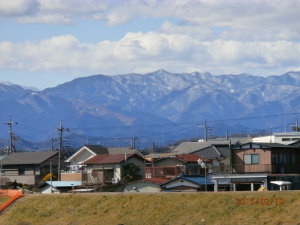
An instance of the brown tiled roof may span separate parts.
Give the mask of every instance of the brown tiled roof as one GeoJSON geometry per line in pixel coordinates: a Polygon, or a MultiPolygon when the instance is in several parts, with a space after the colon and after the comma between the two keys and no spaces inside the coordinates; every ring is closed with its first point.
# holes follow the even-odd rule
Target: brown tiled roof
{"type": "Polygon", "coordinates": [[[208,160],[195,154],[184,154],[180,155],[176,155],[176,158],[180,160],[188,163],[192,162],[197,163],[197,160],[202,159],[200,160],[208,162],[211,160],[208,160]]]}
{"type": "Polygon", "coordinates": [[[114,155],[104,154],[102,155],[97,155],[90,159],[84,162],[84,164],[115,164],[120,163],[124,161],[126,160],[124,159],[128,159],[135,155],[136,156],[138,155],[134,154],[116,154],[114,155]]]}

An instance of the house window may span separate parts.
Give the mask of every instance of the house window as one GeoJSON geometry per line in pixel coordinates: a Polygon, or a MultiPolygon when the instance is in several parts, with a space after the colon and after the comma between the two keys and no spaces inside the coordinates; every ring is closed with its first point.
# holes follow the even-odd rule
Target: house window
{"type": "MultiPolygon", "coordinates": [[[[280,154],[276,153],[272,155],[272,162],[275,164],[287,164],[288,162],[287,154],[283,153],[280,154]]],[[[290,159],[291,161],[291,158],[290,159]]]]}
{"type": "Polygon", "coordinates": [[[279,160],[279,164],[280,163],[286,164],[287,162],[287,155],[285,154],[280,154],[279,160]]]}
{"type": "Polygon", "coordinates": [[[278,154],[274,153],[276,154],[272,154],[272,162],[274,163],[278,163],[279,162],[278,158],[278,154]]]}
{"type": "Polygon", "coordinates": [[[244,157],[244,163],[247,164],[258,164],[259,162],[259,155],[257,154],[245,154],[244,157]]]}
{"type": "Polygon", "coordinates": [[[18,171],[18,175],[25,175],[25,169],[23,168],[19,168],[18,171]]]}
{"type": "Polygon", "coordinates": [[[296,154],[290,154],[289,157],[289,163],[291,164],[295,164],[296,162],[296,154]]]}

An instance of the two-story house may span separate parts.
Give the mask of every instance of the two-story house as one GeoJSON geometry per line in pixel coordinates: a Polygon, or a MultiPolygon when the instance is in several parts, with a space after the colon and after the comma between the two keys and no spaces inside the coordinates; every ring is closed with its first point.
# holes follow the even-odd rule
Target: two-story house
{"type": "Polygon", "coordinates": [[[269,189],[273,189],[269,181],[282,180],[291,181],[292,183],[291,189],[300,189],[300,185],[299,181],[300,175],[300,151],[298,147],[274,143],[256,143],[250,142],[240,145],[232,146],[230,150],[230,161],[231,171],[227,174],[219,174],[213,175],[212,179],[217,183],[223,183],[227,182],[231,184],[233,190],[258,190],[263,185],[269,189]]]}
{"type": "Polygon", "coordinates": [[[206,159],[195,154],[181,154],[179,155],[171,155],[167,157],[165,157],[159,158],[154,160],[150,166],[145,167],[145,174],[146,178],[165,178],[172,179],[179,176],[180,175],[186,175],[184,174],[193,175],[204,175],[205,171],[205,169],[201,167],[200,163],[199,165],[199,160],[207,164],[211,164],[211,160],[206,159]]]}
{"type": "Polygon", "coordinates": [[[37,185],[42,180],[44,176],[50,173],[50,169],[57,177],[58,167],[58,151],[40,151],[38,152],[14,152],[1,158],[0,163],[1,181],[12,182],[16,180],[19,183],[30,185],[37,185]]]}

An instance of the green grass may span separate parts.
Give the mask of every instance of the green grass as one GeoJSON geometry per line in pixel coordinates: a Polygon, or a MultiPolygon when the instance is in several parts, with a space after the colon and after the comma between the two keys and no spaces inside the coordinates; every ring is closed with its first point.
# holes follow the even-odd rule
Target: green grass
{"type": "Polygon", "coordinates": [[[300,216],[299,212],[300,204],[300,192],[296,191],[284,192],[238,192],[206,193],[202,192],[194,193],[169,193],[147,194],[113,194],[107,193],[85,194],[65,194],[41,195],[41,194],[26,196],[18,200],[1,215],[0,220],[0,224],[13,225],[47,224],[48,225],[79,225],[83,224],[96,225],[111,225],[123,224],[128,225],[132,224],[171,225],[193,224],[197,225],[202,224],[290,224],[296,224],[300,223],[300,216]],[[244,202],[244,205],[237,205],[237,198],[244,199],[254,198],[258,202],[244,202]],[[259,200],[268,198],[275,200],[267,205],[262,205],[259,200]],[[276,203],[276,199],[284,199],[284,203],[280,202],[276,203]]]}

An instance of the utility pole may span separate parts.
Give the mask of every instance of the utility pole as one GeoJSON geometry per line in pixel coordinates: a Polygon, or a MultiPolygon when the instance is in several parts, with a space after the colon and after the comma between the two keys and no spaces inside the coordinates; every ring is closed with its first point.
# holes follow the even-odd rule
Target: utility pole
{"type": "Polygon", "coordinates": [[[131,148],[134,149],[135,149],[136,145],[136,139],[135,134],[133,134],[131,148]]]}
{"type": "Polygon", "coordinates": [[[61,179],[61,153],[63,146],[63,142],[62,138],[64,130],[65,131],[69,131],[69,129],[66,129],[62,127],[62,121],[60,121],[60,127],[58,128],[57,129],[59,133],[59,154],[58,159],[59,157],[58,162],[58,181],[62,180],[61,179]]]}
{"type": "Polygon", "coordinates": [[[52,133],[51,134],[51,140],[50,138],[51,144],[51,151],[55,150],[54,149],[54,139],[52,133]]]}
{"type": "Polygon", "coordinates": [[[50,160],[50,185],[51,195],[52,193],[52,175],[53,177],[52,168],[52,163],[50,160]]]}
{"type": "Polygon", "coordinates": [[[208,136],[208,132],[211,131],[211,128],[208,127],[206,122],[206,118],[204,121],[203,128],[204,128],[205,142],[207,142],[208,136]]]}
{"type": "Polygon", "coordinates": [[[155,152],[155,144],[153,140],[152,142],[152,149],[153,155],[155,152]]]}
{"type": "MultiPolygon", "coordinates": [[[[11,121],[11,115],[8,122],[5,122],[5,125],[6,123],[9,127],[9,141],[10,141],[9,145],[8,154],[9,154],[16,151],[15,148],[14,144],[15,136],[12,130],[12,124],[13,124],[15,123],[11,121]]],[[[15,124],[17,124],[16,122],[15,124]]]]}

